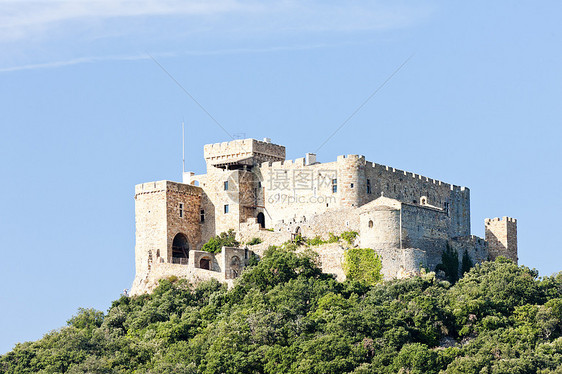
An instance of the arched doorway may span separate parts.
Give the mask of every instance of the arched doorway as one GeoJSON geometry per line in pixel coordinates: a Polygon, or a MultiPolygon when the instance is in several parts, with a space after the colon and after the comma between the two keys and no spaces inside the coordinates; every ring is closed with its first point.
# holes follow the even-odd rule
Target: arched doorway
{"type": "Polygon", "coordinates": [[[234,256],[231,258],[230,267],[231,279],[236,278],[240,275],[241,269],[241,262],[239,257],[238,256],[234,256]]]}
{"type": "Polygon", "coordinates": [[[186,236],[182,233],[178,233],[174,238],[172,245],[172,263],[187,264],[189,256],[189,244],[186,236]]]}
{"type": "Polygon", "coordinates": [[[206,258],[201,258],[200,261],[200,265],[199,263],[201,269],[210,270],[210,259],[206,258]]]}
{"type": "Polygon", "coordinates": [[[265,217],[263,212],[259,212],[257,215],[257,222],[260,226],[260,228],[265,228],[265,217]]]}

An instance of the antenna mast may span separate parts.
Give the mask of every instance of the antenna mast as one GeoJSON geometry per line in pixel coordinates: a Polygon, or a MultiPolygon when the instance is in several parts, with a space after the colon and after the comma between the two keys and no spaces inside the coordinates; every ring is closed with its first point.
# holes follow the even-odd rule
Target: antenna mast
{"type": "Polygon", "coordinates": [[[183,173],[185,173],[185,129],[184,122],[182,119],[182,179],[183,177],[183,173]]]}

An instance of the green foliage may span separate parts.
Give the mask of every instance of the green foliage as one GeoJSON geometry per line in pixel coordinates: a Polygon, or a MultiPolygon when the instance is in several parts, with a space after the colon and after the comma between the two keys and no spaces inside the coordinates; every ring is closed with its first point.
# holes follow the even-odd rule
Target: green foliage
{"type": "Polygon", "coordinates": [[[326,241],[322,240],[323,239],[319,236],[317,236],[311,239],[307,239],[306,242],[309,246],[318,246],[327,243],[326,241]]]}
{"type": "Polygon", "coordinates": [[[446,277],[452,284],[456,283],[459,278],[459,262],[458,255],[457,251],[448,244],[444,252],[443,250],[442,256],[441,263],[436,266],[436,271],[443,271],[446,277]]]}
{"type": "Polygon", "coordinates": [[[349,248],[344,254],[343,268],[348,279],[354,281],[362,281],[372,285],[376,284],[382,281],[382,273],[381,275],[382,263],[380,257],[376,254],[374,250],[367,248],[349,248]]]}
{"type": "Polygon", "coordinates": [[[347,232],[343,232],[340,236],[341,239],[346,241],[349,245],[352,245],[354,243],[355,239],[358,235],[358,233],[354,231],[345,231],[347,232]]]}
{"type": "Polygon", "coordinates": [[[203,245],[202,250],[212,253],[220,253],[223,246],[230,247],[237,247],[241,244],[235,239],[235,231],[231,229],[227,232],[222,232],[221,234],[209,239],[209,241],[203,245]]]}
{"type": "Polygon", "coordinates": [[[294,244],[298,246],[303,244],[306,243],[306,238],[305,238],[300,234],[296,234],[293,240],[292,241],[294,244]]]}
{"type": "Polygon", "coordinates": [[[39,341],[20,344],[0,358],[0,373],[231,373],[382,373],[456,373],[562,373],[562,274],[538,279],[537,272],[503,259],[474,266],[455,284],[437,279],[432,272],[419,277],[374,284],[351,279],[341,283],[322,273],[312,252],[273,247],[245,271],[231,290],[214,279],[193,287],[184,279],[162,280],[152,294],[133,297],[120,297],[105,314],[92,309],[79,309],[65,327],[47,334],[39,341]]]}
{"type": "Polygon", "coordinates": [[[469,255],[467,250],[465,249],[462,260],[461,265],[461,274],[463,275],[471,269],[474,265],[469,255]]]}
{"type": "Polygon", "coordinates": [[[329,236],[328,243],[335,243],[339,241],[340,238],[341,237],[337,236],[331,232],[328,233],[329,236]]]}
{"type": "Polygon", "coordinates": [[[249,242],[248,240],[247,245],[256,245],[262,243],[262,239],[258,238],[259,237],[256,237],[252,238],[249,242]]]}

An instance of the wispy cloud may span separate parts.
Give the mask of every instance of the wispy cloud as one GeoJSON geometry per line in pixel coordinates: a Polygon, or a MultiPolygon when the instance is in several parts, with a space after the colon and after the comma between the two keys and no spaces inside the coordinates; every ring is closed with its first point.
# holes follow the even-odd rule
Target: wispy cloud
{"type": "Polygon", "coordinates": [[[92,1],[84,0],[60,1],[55,0],[27,1],[0,0],[0,27],[3,31],[0,37],[5,38],[18,38],[37,31],[47,29],[57,24],[72,21],[97,21],[110,18],[127,17],[166,16],[209,15],[230,12],[252,11],[259,8],[259,5],[246,5],[235,0],[188,1],[152,0],[96,0],[92,1]]]}
{"type": "MultiPolygon", "coordinates": [[[[50,69],[74,65],[100,62],[115,61],[129,61],[152,60],[148,52],[143,54],[124,55],[91,56],[50,62],[18,65],[0,68],[0,73],[14,72],[28,70],[50,69]]],[[[311,44],[309,45],[301,45],[279,46],[263,48],[241,48],[208,50],[197,50],[170,52],[166,52],[154,53],[153,56],[160,58],[184,56],[221,55],[247,53],[258,53],[282,51],[293,50],[305,50],[323,48],[330,46],[334,46],[334,44],[311,44]]],[[[344,43],[347,44],[357,44],[355,43],[344,43]]],[[[342,46],[342,43],[337,44],[342,46]]]]}
{"type": "MultiPolygon", "coordinates": [[[[423,7],[402,6],[394,4],[383,6],[380,2],[361,0],[335,3],[331,2],[286,0],[281,1],[229,0],[78,0],[67,1],[47,0],[40,1],[12,0],[0,0],[0,41],[15,40],[48,35],[49,30],[65,24],[84,25],[96,25],[117,18],[184,17],[202,19],[224,25],[225,21],[236,28],[264,26],[280,31],[308,29],[309,30],[344,29],[377,29],[403,26],[424,14],[423,7]],[[228,20],[216,18],[228,14],[228,20]],[[242,20],[243,24],[234,25],[242,20]]],[[[191,24],[185,23],[186,28],[191,24]]]]}
{"type": "MultiPolygon", "coordinates": [[[[116,60],[140,60],[148,57],[134,52],[147,48],[175,50],[191,48],[192,52],[182,52],[178,54],[222,54],[226,53],[267,51],[273,48],[224,49],[225,46],[245,45],[244,40],[249,40],[251,45],[298,44],[303,36],[315,35],[311,42],[342,43],[331,36],[376,30],[388,30],[407,27],[426,18],[432,11],[425,5],[405,5],[401,1],[383,2],[372,0],[356,0],[341,2],[313,0],[134,0],[0,0],[0,47],[3,52],[0,56],[0,73],[24,70],[52,68],[87,63],[116,60]],[[284,37],[293,38],[293,43],[287,41],[284,37]]],[[[277,48],[299,49],[304,47],[297,45],[277,48]]]]}

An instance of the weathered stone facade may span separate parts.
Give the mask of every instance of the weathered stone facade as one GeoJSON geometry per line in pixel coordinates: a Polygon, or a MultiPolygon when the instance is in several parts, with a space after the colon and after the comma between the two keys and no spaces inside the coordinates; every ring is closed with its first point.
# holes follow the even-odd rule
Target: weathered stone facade
{"type": "MultiPolygon", "coordinates": [[[[253,238],[261,238],[262,244],[251,248],[259,255],[270,245],[283,243],[298,234],[309,238],[319,236],[327,240],[329,233],[337,235],[352,230],[360,234],[356,244],[375,250],[382,258],[385,279],[416,274],[421,267],[433,270],[440,261],[443,251],[449,246],[462,255],[466,251],[474,262],[481,262],[502,255],[517,261],[517,245],[516,220],[509,218],[486,220],[486,240],[470,235],[470,192],[468,188],[453,185],[412,173],[367,161],[360,155],[339,156],[335,162],[318,163],[313,153],[295,160],[285,160],[285,147],[273,144],[268,140],[244,139],[204,146],[204,155],[207,165],[207,174],[184,173],[183,183],[164,181],[136,185],[135,197],[136,203],[136,277],[132,292],[140,293],[148,291],[147,284],[160,277],[174,275],[194,278],[201,267],[201,260],[209,261],[209,269],[198,275],[199,280],[213,273],[219,280],[228,280],[239,274],[224,255],[212,255],[200,251],[203,244],[217,234],[233,229],[240,241],[246,242],[253,238]]],[[[342,280],[341,262],[345,248],[334,244],[317,247],[325,271],[336,274],[342,280]]]]}

